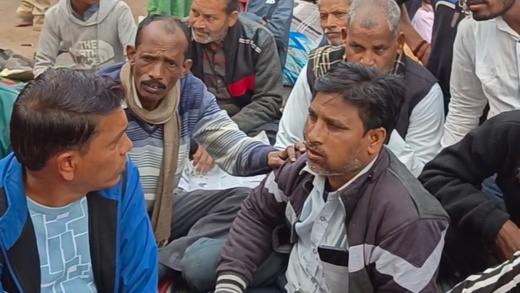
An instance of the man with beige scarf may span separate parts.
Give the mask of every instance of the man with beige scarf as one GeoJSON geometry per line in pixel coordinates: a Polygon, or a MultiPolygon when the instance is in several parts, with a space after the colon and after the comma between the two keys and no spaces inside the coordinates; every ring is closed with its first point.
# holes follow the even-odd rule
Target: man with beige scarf
{"type": "MultiPolygon", "coordinates": [[[[250,176],[267,173],[272,168],[282,164],[286,156],[286,152],[278,152],[271,146],[265,145],[247,137],[217,104],[213,95],[209,93],[203,83],[190,73],[191,60],[187,59],[188,53],[188,41],[185,29],[179,20],[171,17],[153,15],[140,22],[134,47],[127,47],[128,62],[111,66],[102,70],[97,74],[121,81],[126,91],[125,108],[129,122],[127,133],[134,146],[129,155],[140,171],[142,184],[144,189],[147,209],[151,217],[156,239],[161,247],[168,242],[171,230],[175,230],[177,223],[171,223],[174,201],[174,191],[178,183],[188,155],[190,138],[194,139],[207,150],[216,161],[220,168],[233,175],[242,176],[250,176]]],[[[223,198],[218,200],[195,198],[181,201],[183,206],[175,205],[175,210],[190,211],[201,214],[211,208],[208,204],[213,205],[226,198],[220,192],[211,196],[223,198]]],[[[190,215],[196,218],[200,215],[190,215]]]]}

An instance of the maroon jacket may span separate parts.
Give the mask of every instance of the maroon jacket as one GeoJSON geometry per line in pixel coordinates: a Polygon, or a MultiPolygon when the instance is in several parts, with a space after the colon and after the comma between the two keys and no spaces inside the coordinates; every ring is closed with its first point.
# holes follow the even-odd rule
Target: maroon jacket
{"type": "MultiPolygon", "coordinates": [[[[449,218],[437,200],[425,190],[422,186],[388,149],[384,149],[368,172],[362,175],[339,193],[346,211],[346,224],[349,253],[348,265],[343,279],[337,277],[337,272],[327,271],[328,265],[324,265],[324,275],[329,281],[336,272],[336,282],[343,282],[349,288],[348,293],[393,292],[437,292],[436,281],[437,270],[444,244],[444,236],[449,223],[449,218]]],[[[292,228],[298,220],[305,201],[313,187],[312,183],[314,176],[302,170],[306,165],[306,156],[302,156],[294,163],[287,162],[278,170],[270,174],[262,183],[244,202],[231,230],[228,241],[221,252],[221,257],[217,271],[218,277],[216,292],[227,292],[220,287],[227,283],[236,285],[241,282],[232,281],[238,275],[246,286],[251,283],[254,270],[264,262],[273,249],[280,251],[290,251],[290,246],[297,242],[298,237],[292,228]]],[[[328,261],[321,258],[322,263],[328,261]]]]}

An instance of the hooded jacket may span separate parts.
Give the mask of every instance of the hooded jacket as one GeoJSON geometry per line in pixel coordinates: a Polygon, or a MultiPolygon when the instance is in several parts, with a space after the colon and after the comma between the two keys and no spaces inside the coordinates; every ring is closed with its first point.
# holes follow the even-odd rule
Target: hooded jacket
{"type": "Polygon", "coordinates": [[[72,9],[69,0],[60,0],[59,4],[52,7],[47,11],[43,29],[40,37],[34,70],[34,75],[37,76],[42,73],[48,68],[55,65],[57,56],[60,49],[60,43],[68,50],[72,56],[77,69],[81,69],[97,71],[103,66],[125,61],[125,46],[134,44],[137,28],[131,10],[125,2],[118,0],[106,0],[100,1],[98,10],[87,19],[81,20],[72,9]]]}
{"type": "MultiPolygon", "coordinates": [[[[139,180],[139,173],[135,165],[130,160],[119,184],[113,188],[91,192],[86,195],[88,204],[89,239],[92,269],[97,292],[112,293],[142,293],[157,292],[158,281],[157,268],[157,248],[150,222],[145,209],[143,192],[139,180]]],[[[39,255],[32,221],[28,211],[24,185],[23,167],[12,153],[0,162],[0,292],[19,293],[41,293],[41,277],[39,255]]]]}

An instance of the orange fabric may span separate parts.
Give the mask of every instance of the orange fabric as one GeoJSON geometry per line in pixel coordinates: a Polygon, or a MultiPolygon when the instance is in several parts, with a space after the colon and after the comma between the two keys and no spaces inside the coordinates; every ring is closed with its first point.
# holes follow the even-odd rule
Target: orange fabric
{"type": "Polygon", "coordinates": [[[411,49],[406,43],[403,47],[403,51],[406,56],[422,65],[423,65],[422,63],[417,56],[414,55],[412,50],[411,49]]]}

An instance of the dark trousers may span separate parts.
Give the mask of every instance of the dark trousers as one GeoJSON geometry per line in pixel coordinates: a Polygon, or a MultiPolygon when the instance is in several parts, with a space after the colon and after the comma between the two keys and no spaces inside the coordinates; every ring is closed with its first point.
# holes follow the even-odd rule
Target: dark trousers
{"type": "Polygon", "coordinates": [[[173,210],[173,216],[171,230],[171,242],[159,251],[159,259],[160,263],[176,271],[181,271],[180,262],[184,255],[186,248],[201,238],[226,239],[232,223],[238,212],[243,201],[250,193],[251,189],[243,187],[221,190],[197,190],[176,195],[173,210]]]}

